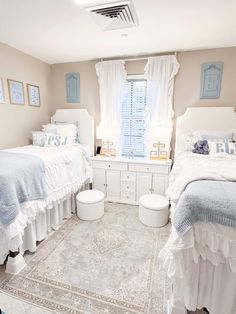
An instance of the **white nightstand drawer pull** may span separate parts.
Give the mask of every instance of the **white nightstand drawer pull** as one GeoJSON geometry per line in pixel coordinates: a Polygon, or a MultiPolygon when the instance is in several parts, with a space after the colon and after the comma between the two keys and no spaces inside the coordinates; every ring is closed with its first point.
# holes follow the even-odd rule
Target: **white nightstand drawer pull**
{"type": "Polygon", "coordinates": [[[131,172],[121,172],[121,180],[124,181],[130,181],[128,182],[132,181],[135,181],[136,179],[136,174],[131,172]]]}
{"type": "Polygon", "coordinates": [[[128,201],[129,199],[129,202],[133,202],[134,204],[135,200],[135,192],[128,191],[130,192],[121,191],[121,200],[125,200],[123,201],[127,200],[128,201]]]}
{"type": "Polygon", "coordinates": [[[135,182],[130,181],[130,182],[125,181],[127,182],[122,181],[121,184],[121,190],[124,191],[135,191],[135,182]]]}
{"type": "Polygon", "coordinates": [[[163,165],[157,164],[143,164],[133,163],[135,164],[130,163],[129,165],[129,169],[130,171],[141,172],[148,172],[164,174],[168,174],[169,172],[169,166],[164,164],[163,165]]]}
{"type": "Polygon", "coordinates": [[[102,160],[93,160],[92,165],[93,163],[93,168],[104,169],[110,169],[114,170],[127,171],[127,163],[118,162],[114,161],[114,162],[107,161],[100,159],[102,160]]]}

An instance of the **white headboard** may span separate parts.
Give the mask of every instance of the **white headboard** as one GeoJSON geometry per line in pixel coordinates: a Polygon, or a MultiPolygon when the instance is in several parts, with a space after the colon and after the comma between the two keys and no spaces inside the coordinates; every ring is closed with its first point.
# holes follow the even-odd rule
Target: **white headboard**
{"type": "Polygon", "coordinates": [[[215,131],[227,131],[236,128],[236,115],[234,107],[190,107],[192,108],[187,108],[186,112],[181,116],[177,118],[176,130],[176,134],[175,155],[184,150],[185,145],[184,140],[184,136],[182,135],[189,133],[200,130],[215,131]]]}
{"type": "Polygon", "coordinates": [[[79,132],[80,140],[81,144],[85,144],[90,146],[92,155],[94,155],[94,119],[93,117],[89,115],[88,111],[85,109],[57,109],[55,114],[51,118],[51,122],[54,123],[55,121],[64,122],[73,122],[78,121],[79,125],[79,132]]]}

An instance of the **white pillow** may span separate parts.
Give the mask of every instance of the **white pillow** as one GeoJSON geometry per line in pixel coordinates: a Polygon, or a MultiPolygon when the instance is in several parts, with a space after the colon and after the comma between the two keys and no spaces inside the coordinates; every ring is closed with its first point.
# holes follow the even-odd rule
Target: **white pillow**
{"type": "Polygon", "coordinates": [[[45,145],[46,135],[47,133],[39,131],[33,131],[32,133],[33,145],[38,146],[44,147],[43,146],[45,145]]]}
{"type": "Polygon", "coordinates": [[[233,140],[233,131],[196,131],[191,133],[185,134],[183,135],[185,147],[186,152],[187,151],[192,151],[193,148],[195,143],[200,140],[205,140],[215,142],[232,142],[233,140]]]}
{"type": "Polygon", "coordinates": [[[73,144],[74,142],[72,137],[66,136],[50,133],[45,133],[46,135],[45,143],[44,145],[45,147],[52,146],[60,147],[63,146],[69,146],[73,144]]]}
{"type": "Polygon", "coordinates": [[[80,135],[79,128],[79,121],[54,121],[54,124],[59,125],[72,124],[76,126],[76,140],[75,142],[79,144],[80,142],[80,138],[79,133],[80,135]]]}
{"type": "Polygon", "coordinates": [[[76,142],[77,131],[77,127],[73,124],[46,124],[48,125],[43,125],[43,132],[52,133],[62,136],[69,137],[71,138],[72,142],[76,142]]]}
{"type": "Polygon", "coordinates": [[[197,131],[193,132],[194,136],[198,138],[199,138],[199,140],[219,141],[228,141],[232,142],[233,140],[233,130],[225,131],[206,131],[202,130],[204,131],[197,131]]]}
{"type": "Polygon", "coordinates": [[[232,155],[236,155],[236,143],[228,142],[216,142],[208,141],[209,149],[210,154],[223,154],[221,153],[232,155]]]}

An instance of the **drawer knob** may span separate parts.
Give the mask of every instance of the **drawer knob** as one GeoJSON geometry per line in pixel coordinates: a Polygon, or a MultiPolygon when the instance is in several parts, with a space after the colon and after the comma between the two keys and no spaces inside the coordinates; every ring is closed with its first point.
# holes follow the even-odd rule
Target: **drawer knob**
{"type": "Polygon", "coordinates": [[[149,168],[147,168],[147,171],[149,171],[149,168]]]}
{"type": "Polygon", "coordinates": [[[108,165],[109,169],[111,166],[112,165],[108,165]]]}
{"type": "Polygon", "coordinates": [[[129,179],[129,176],[127,176],[127,179],[129,179]]]}
{"type": "Polygon", "coordinates": [[[127,186],[127,189],[129,189],[129,186],[127,186]]]}

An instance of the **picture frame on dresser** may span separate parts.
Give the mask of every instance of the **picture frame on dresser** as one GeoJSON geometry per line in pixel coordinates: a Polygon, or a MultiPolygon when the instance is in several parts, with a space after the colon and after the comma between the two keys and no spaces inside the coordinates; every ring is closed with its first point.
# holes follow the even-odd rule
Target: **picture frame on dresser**
{"type": "Polygon", "coordinates": [[[3,82],[3,80],[0,76],[0,101],[1,105],[3,103],[5,103],[5,96],[3,82]]]}
{"type": "Polygon", "coordinates": [[[7,78],[10,103],[14,105],[25,105],[24,84],[24,83],[20,81],[9,79],[8,80],[7,78]]]}
{"type": "Polygon", "coordinates": [[[40,107],[41,103],[40,102],[40,90],[39,86],[30,84],[27,84],[28,103],[30,107],[31,106],[36,107],[40,107]]]}

